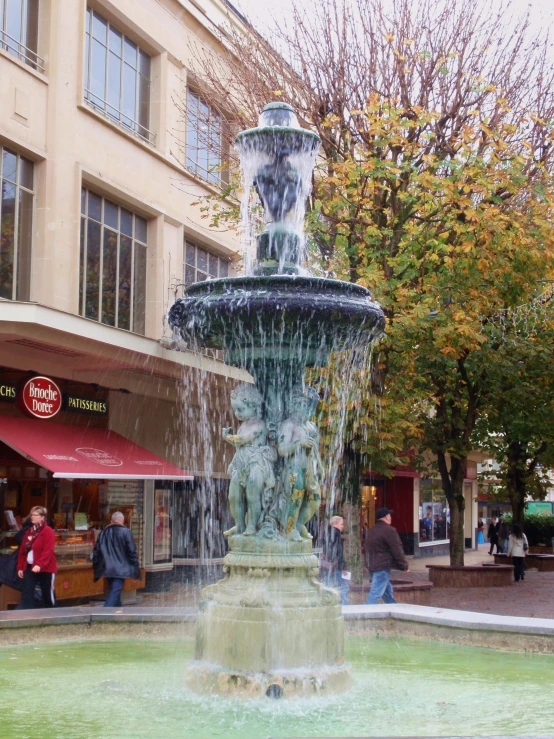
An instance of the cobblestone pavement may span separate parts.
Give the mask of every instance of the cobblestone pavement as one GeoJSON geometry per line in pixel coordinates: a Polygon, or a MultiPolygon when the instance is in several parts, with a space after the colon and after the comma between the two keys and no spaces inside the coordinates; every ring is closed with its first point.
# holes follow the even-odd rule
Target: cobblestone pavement
{"type": "MultiPolygon", "coordinates": [[[[541,573],[531,570],[527,570],[524,582],[512,583],[510,587],[478,588],[436,588],[431,591],[431,606],[504,615],[544,618],[554,618],[554,573],[541,573]]],[[[201,589],[200,585],[185,583],[175,583],[168,593],[155,593],[140,595],[140,605],[151,606],[172,606],[193,607],[198,604],[201,589]]],[[[436,557],[420,559],[409,558],[410,570],[408,574],[393,572],[393,579],[417,582],[429,582],[427,564],[449,564],[449,557],[436,557]]],[[[466,551],[465,564],[479,564],[490,561],[487,545],[482,545],[479,551],[466,551]]],[[[364,603],[370,583],[366,580],[362,591],[354,589],[350,593],[349,604],[359,604],[364,603]]]]}

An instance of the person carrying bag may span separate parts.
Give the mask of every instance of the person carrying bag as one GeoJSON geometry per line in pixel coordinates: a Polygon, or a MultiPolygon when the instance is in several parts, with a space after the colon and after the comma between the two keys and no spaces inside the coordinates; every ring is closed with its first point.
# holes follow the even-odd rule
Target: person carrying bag
{"type": "Polygon", "coordinates": [[[512,532],[509,538],[507,555],[512,557],[512,561],[514,568],[514,578],[515,582],[524,581],[525,571],[525,557],[529,547],[526,535],[522,532],[521,527],[517,524],[513,524],[512,528],[512,532]]]}

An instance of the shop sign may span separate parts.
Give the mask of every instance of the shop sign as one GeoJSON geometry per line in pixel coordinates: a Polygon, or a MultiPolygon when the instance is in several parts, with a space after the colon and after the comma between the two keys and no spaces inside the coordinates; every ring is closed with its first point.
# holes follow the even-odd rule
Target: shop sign
{"type": "Polygon", "coordinates": [[[552,516],[552,502],[544,501],[540,501],[538,502],[526,502],[526,513],[533,514],[539,514],[547,516],[552,516]]]}
{"type": "Polygon", "coordinates": [[[0,383],[0,401],[7,402],[15,402],[17,397],[17,386],[12,384],[0,383]]]}
{"type": "Polygon", "coordinates": [[[478,480],[477,473],[477,463],[471,460],[467,460],[465,466],[465,471],[464,478],[467,480],[478,480]]]}
{"type": "Polygon", "coordinates": [[[70,395],[66,395],[64,398],[64,410],[72,412],[81,412],[95,415],[106,416],[108,413],[108,402],[105,400],[98,400],[70,395]]]}
{"type": "Polygon", "coordinates": [[[20,396],[21,404],[25,412],[36,418],[43,419],[48,419],[52,418],[61,410],[62,404],[62,395],[60,389],[54,381],[46,377],[40,376],[28,380],[23,387],[20,396]]]}

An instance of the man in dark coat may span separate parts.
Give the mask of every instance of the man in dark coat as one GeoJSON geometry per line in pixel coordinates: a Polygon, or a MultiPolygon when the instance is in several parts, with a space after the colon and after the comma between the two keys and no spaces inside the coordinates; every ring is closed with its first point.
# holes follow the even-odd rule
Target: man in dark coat
{"type": "Polygon", "coordinates": [[[491,522],[488,529],[488,536],[490,543],[489,555],[492,555],[494,546],[496,546],[496,554],[500,553],[499,538],[499,531],[500,525],[496,517],[492,517],[491,522]]]}
{"type": "Polygon", "coordinates": [[[385,508],[381,508],[376,511],[376,525],[367,531],[364,544],[364,550],[366,565],[371,575],[371,587],[365,604],[377,604],[381,598],[388,604],[396,602],[393,596],[393,589],[390,581],[391,569],[397,569],[407,573],[409,569],[400,538],[395,528],[391,527],[391,514],[395,511],[385,508]]]}
{"type": "Polygon", "coordinates": [[[102,577],[107,579],[109,586],[109,592],[103,607],[121,607],[121,594],[126,578],[140,580],[140,568],[135,543],[131,531],[124,526],[124,515],[120,512],[114,512],[111,518],[111,524],[100,533],[93,551],[93,558],[94,580],[96,581],[102,577]]]}
{"type": "Polygon", "coordinates": [[[330,525],[324,537],[322,549],[322,555],[320,559],[320,568],[322,580],[327,587],[339,590],[340,599],[341,605],[348,605],[349,582],[342,576],[346,575],[346,566],[344,555],[342,536],[342,532],[344,528],[344,521],[342,517],[338,516],[333,516],[330,520],[330,525]]]}

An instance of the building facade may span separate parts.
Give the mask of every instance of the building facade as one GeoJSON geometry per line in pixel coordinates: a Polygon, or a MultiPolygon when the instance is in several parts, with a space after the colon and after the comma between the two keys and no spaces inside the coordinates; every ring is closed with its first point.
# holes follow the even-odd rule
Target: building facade
{"type": "MultiPolygon", "coordinates": [[[[235,272],[239,246],[231,233],[209,229],[198,204],[199,198],[217,191],[227,181],[221,112],[200,94],[194,84],[197,55],[204,50],[218,54],[222,28],[243,22],[227,3],[217,0],[5,0],[0,3],[0,389],[0,550],[10,552],[10,538],[32,504],[47,505],[58,534],[61,555],[69,551],[68,566],[85,565],[91,533],[102,528],[115,508],[123,507],[138,540],[146,585],[153,586],[175,567],[216,561],[222,556],[228,458],[216,426],[226,424],[227,397],[235,382],[248,378],[241,371],[225,366],[218,356],[197,355],[176,344],[166,324],[167,309],[188,283],[235,272]],[[143,450],[142,469],[133,471],[112,447],[125,441],[143,450]],[[75,455],[75,469],[62,469],[67,428],[73,429],[76,448],[94,451],[75,455]],[[60,454],[42,448],[42,440],[59,444],[60,454]],[[91,444],[103,444],[104,465],[91,444]],[[122,471],[109,458],[120,460],[122,471]]],[[[62,578],[68,596],[78,591],[74,576],[62,578]]]]}

